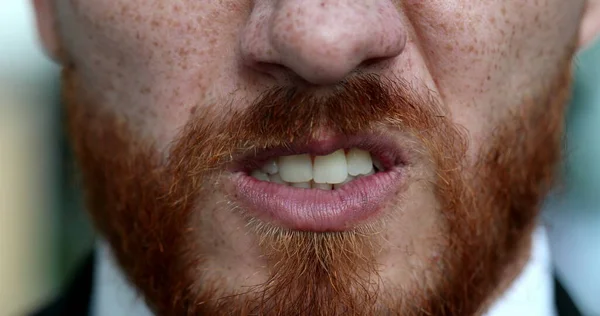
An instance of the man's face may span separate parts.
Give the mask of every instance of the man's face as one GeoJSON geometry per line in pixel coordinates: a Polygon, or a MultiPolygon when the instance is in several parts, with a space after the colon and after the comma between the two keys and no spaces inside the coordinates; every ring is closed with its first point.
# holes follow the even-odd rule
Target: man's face
{"type": "Polygon", "coordinates": [[[277,314],[368,314],[379,313],[464,315],[483,312],[519,272],[528,253],[529,239],[543,195],[547,192],[559,152],[564,105],[568,93],[569,71],[585,2],[556,0],[451,1],[265,0],[254,1],[58,0],[56,6],[70,133],[87,192],[89,210],[100,233],[110,242],[120,265],[157,313],[168,315],[204,313],[277,314]]]}

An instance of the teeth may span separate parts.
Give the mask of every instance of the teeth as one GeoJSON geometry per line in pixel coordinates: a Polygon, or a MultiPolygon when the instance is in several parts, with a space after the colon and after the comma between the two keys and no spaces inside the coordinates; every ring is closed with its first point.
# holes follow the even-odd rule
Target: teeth
{"type": "Polygon", "coordinates": [[[309,189],[311,188],[311,186],[310,182],[300,182],[298,183],[291,183],[291,186],[298,188],[302,188],[309,189]]]}
{"type": "Polygon", "coordinates": [[[325,156],[318,156],[312,157],[308,154],[284,156],[268,161],[259,169],[252,171],[250,175],[255,178],[261,181],[265,181],[298,188],[327,190],[338,189],[347,183],[359,177],[372,175],[378,171],[383,171],[383,167],[380,161],[376,158],[372,158],[369,152],[356,148],[352,148],[345,153],[343,148],[325,156]]]}
{"type": "Polygon", "coordinates": [[[277,174],[269,175],[270,182],[274,182],[275,183],[287,185],[288,183],[283,180],[279,174],[280,173],[275,173],[277,174]]]}
{"type": "Polygon", "coordinates": [[[285,156],[279,157],[279,172],[282,179],[287,182],[296,183],[309,182],[313,177],[313,169],[310,155],[306,154],[301,155],[285,156]]]}
{"type": "Polygon", "coordinates": [[[269,176],[265,173],[261,171],[257,170],[254,170],[251,174],[251,176],[259,180],[264,181],[269,181],[269,176]]]}
{"type": "Polygon", "coordinates": [[[270,175],[277,174],[279,169],[277,163],[275,160],[271,160],[266,163],[266,164],[262,166],[261,171],[270,175]]]}
{"type": "Polygon", "coordinates": [[[312,183],[311,187],[315,189],[326,190],[332,190],[333,188],[334,187],[330,184],[324,183],[320,183],[312,182],[312,183]]]}
{"type": "Polygon", "coordinates": [[[346,155],[348,172],[349,175],[354,176],[369,173],[373,168],[373,162],[370,153],[360,149],[354,148],[350,149],[346,155]]]}
{"type": "Polygon", "coordinates": [[[338,189],[344,185],[345,184],[355,179],[356,177],[349,175],[348,175],[346,179],[341,183],[337,184],[334,185],[334,189],[338,189]]]}
{"type": "Polygon", "coordinates": [[[344,150],[340,149],[328,155],[315,157],[313,168],[314,182],[319,183],[325,183],[334,184],[343,182],[346,178],[348,174],[348,170],[344,150]]]}

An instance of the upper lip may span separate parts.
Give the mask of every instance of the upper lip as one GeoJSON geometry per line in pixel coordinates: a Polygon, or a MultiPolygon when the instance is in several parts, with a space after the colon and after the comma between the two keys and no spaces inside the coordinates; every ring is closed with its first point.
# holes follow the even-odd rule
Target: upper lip
{"type": "Polygon", "coordinates": [[[378,158],[385,170],[398,165],[407,164],[406,156],[402,150],[396,146],[389,136],[381,134],[365,134],[352,136],[340,135],[329,136],[326,138],[295,142],[287,145],[263,149],[240,155],[234,159],[229,169],[232,172],[244,172],[248,173],[259,168],[270,160],[282,156],[305,154],[317,156],[327,155],[337,150],[342,149],[358,148],[369,152],[373,158],[378,158]]]}

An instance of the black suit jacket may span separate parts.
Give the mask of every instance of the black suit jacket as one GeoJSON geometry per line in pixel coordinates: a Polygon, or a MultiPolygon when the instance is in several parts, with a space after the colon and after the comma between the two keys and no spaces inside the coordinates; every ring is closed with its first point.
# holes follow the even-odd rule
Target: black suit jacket
{"type": "MultiPolygon", "coordinates": [[[[94,255],[88,256],[81,267],[74,276],[73,280],[62,295],[48,306],[41,310],[32,314],[32,316],[89,316],[91,297],[93,285],[94,255]]],[[[555,285],[555,301],[559,316],[580,316],[580,313],[565,290],[555,277],[554,281],[555,285]]],[[[102,316],[111,316],[109,315],[99,315],[102,316]]]]}

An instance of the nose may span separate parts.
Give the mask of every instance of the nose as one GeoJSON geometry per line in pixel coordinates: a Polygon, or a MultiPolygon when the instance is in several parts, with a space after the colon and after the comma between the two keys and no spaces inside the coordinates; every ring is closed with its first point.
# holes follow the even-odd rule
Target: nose
{"type": "Polygon", "coordinates": [[[398,56],[405,47],[407,34],[400,13],[390,0],[369,1],[358,0],[256,0],[241,35],[240,44],[241,57],[246,65],[269,74],[277,79],[286,78],[292,73],[309,83],[317,85],[333,84],[340,81],[357,69],[398,56]]]}

